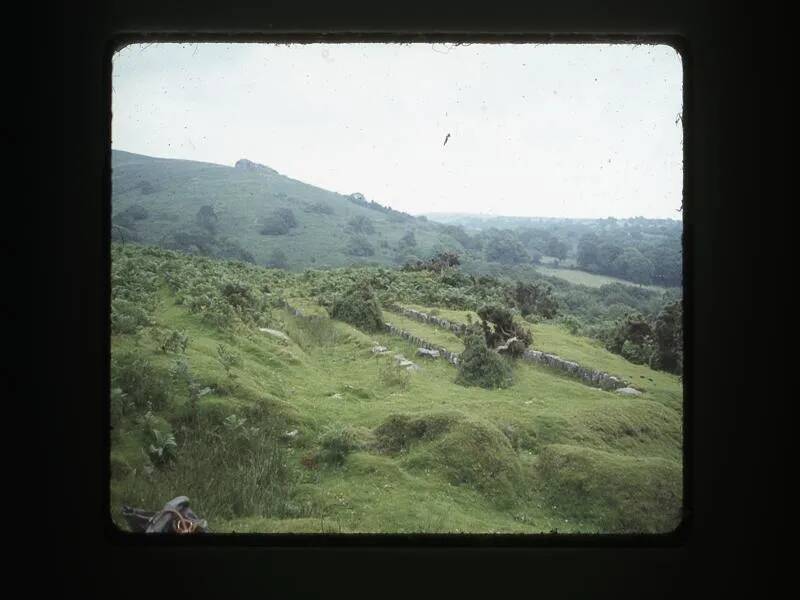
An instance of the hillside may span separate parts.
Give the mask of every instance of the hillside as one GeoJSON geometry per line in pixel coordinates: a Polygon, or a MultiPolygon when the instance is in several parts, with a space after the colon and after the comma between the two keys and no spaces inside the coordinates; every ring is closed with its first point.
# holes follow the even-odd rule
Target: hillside
{"type": "Polygon", "coordinates": [[[241,259],[263,265],[270,264],[290,269],[335,267],[364,262],[388,265],[401,263],[411,256],[428,256],[441,247],[461,248],[458,242],[440,230],[439,226],[365,200],[358,194],[347,196],[328,191],[287,177],[268,167],[242,159],[234,167],[183,160],[153,158],[112,149],[113,239],[123,241],[132,241],[225,258],[241,259]],[[413,244],[399,242],[409,232],[413,232],[413,244]],[[280,220],[289,214],[288,224],[280,220]]]}
{"type": "Polygon", "coordinates": [[[514,361],[511,387],[488,389],[456,383],[457,368],[445,360],[417,357],[417,345],[384,331],[366,332],[330,317],[322,304],[359,280],[368,282],[377,292],[385,321],[415,329],[415,334],[461,352],[460,339],[436,326],[404,319],[395,306],[418,308],[464,324],[476,317],[468,307],[492,289],[463,287],[458,302],[445,283],[452,274],[359,267],[298,273],[188,255],[152,247],[112,244],[111,511],[117,525],[124,528],[119,511],[122,504],[154,508],[175,495],[185,494],[215,532],[666,532],[680,522],[682,490],[682,384],[677,376],[632,363],[603,349],[599,342],[573,335],[556,322],[532,323],[533,348],[611,372],[629,380],[642,394],[630,397],[597,388],[544,366],[514,361]],[[393,355],[406,356],[419,367],[408,371],[393,355]]]}

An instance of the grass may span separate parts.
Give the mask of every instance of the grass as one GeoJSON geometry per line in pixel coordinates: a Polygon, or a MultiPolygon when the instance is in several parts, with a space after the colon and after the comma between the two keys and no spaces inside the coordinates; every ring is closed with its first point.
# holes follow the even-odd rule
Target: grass
{"type": "Polygon", "coordinates": [[[656,291],[662,291],[666,289],[665,287],[653,285],[642,285],[626,280],[610,276],[597,274],[575,269],[569,269],[546,266],[536,266],[537,270],[545,275],[557,277],[574,284],[583,285],[590,287],[597,288],[610,283],[619,283],[627,285],[641,287],[656,291]]]}
{"type": "MultiPolygon", "coordinates": [[[[533,325],[535,346],[593,366],[644,375],[645,395],[634,399],[598,390],[539,366],[517,362],[513,387],[494,391],[454,384],[457,370],[445,361],[415,358],[416,347],[387,333],[367,334],[327,318],[301,319],[275,308],[268,326],[288,334],[289,342],[246,326],[224,331],[210,327],[182,306],[164,286],[158,293],[153,317],[157,326],[183,330],[190,338],[185,354],[162,353],[148,333],[112,335],[112,358],[130,351],[147,358],[166,389],[167,403],[154,411],[161,426],[174,432],[179,444],[176,464],[148,473],[145,427],[134,411],[123,416],[112,435],[111,511],[118,523],[122,503],[153,510],[174,496],[188,494],[195,510],[215,532],[551,532],[662,531],[672,527],[680,495],[682,399],[678,378],[633,365],[551,324],[533,325]],[[182,356],[199,384],[211,389],[192,406],[185,383],[170,379],[166,371],[182,356]],[[230,378],[216,357],[220,342],[242,357],[230,378]],[[400,352],[421,366],[420,371],[399,373],[392,354],[400,352]],[[236,434],[225,424],[232,414],[246,422],[236,434]],[[259,428],[258,442],[245,442],[247,426],[259,428]],[[388,355],[372,355],[375,341],[391,349],[388,355]]],[[[461,341],[449,332],[386,312],[386,320],[457,352],[461,341]]],[[[463,322],[463,312],[438,309],[442,317],[463,322]]]]}

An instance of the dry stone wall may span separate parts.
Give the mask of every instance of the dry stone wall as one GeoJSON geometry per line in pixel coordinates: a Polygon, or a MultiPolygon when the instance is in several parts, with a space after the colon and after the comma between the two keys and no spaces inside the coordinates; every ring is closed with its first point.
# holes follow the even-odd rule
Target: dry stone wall
{"type": "MultiPolygon", "coordinates": [[[[625,388],[629,385],[627,381],[605,372],[583,366],[573,361],[569,361],[555,355],[531,349],[527,349],[522,356],[523,360],[548,367],[557,370],[582,381],[589,385],[606,390],[625,388]]],[[[432,324],[451,331],[457,335],[464,335],[465,325],[451,322],[433,315],[392,304],[386,307],[390,310],[401,313],[405,316],[427,324],[432,324]]],[[[459,354],[435,345],[412,333],[397,327],[387,321],[384,325],[387,333],[403,338],[420,347],[432,350],[438,350],[441,356],[451,364],[458,365],[459,359],[459,354]]],[[[284,301],[285,306],[294,316],[304,316],[302,312],[284,301]]]]}
{"type": "MultiPolygon", "coordinates": [[[[582,366],[575,362],[564,359],[558,356],[527,348],[522,357],[526,361],[546,366],[563,372],[568,375],[575,377],[590,385],[607,390],[612,390],[626,387],[629,383],[622,379],[605,372],[582,366]]],[[[387,306],[388,309],[415,320],[449,330],[462,337],[466,328],[464,324],[454,323],[436,316],[412,309],[393,304],[387,306]]],[[[396,334],[414,340],[425,341],[394,327],[390,332],[399,331],[396,334]]],[[[454,359],[449,361],[457,365],[458,354],[447,352],[454,359]]],[[[433,348],[432,344],[424,347],[433,348]]],[[[441,348],[434,348],[443,351],[441,348]]]]}

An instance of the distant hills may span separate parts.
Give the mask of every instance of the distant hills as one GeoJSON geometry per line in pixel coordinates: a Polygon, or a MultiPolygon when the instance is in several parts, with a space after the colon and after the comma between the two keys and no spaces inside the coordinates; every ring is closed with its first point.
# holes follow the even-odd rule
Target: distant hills
{"type": "Polygon", "coordinates": [[[330,268],[361,264],[397,266],[444,251],[458,252],[464,269],[475,274],[496,274],[512,268],[532,271],[537,264],[562,265],[641,284],[679,287],[682,273],[682,222],[668,219],[561,219],[444,213],[415,216],[386,207],[357,193],[339,194],[288,177],[273,169],[244,158],[229,166],[186,160],[155,158],[112,149],[112,240],[136,242],[220,258],[234,259],[295,271],[307,268],[330,268]]]}
{"type": "Polygon", "coordinates": [[[183,160],[155,158],[112,149],[112,239],[134,241],[218,257],[242,259],[262,265],[278,266],[291,269],[335,267],[367,262],[386,265],[398,265],[413,257],[425,257],[441,249],[463,250],[462,246],[439,225],[367,200],[360,194],[342,195],[292,179],[267,166],[243,159],[230,166],[183,160]]]}

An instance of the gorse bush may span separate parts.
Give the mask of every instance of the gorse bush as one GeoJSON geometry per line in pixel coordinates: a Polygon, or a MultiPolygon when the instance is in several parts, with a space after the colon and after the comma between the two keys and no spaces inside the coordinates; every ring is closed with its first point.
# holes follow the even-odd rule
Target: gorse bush
{"type": "Polygon", "coordinates": [[[260,231],[261,235],[283,235],[287,233],[292,229],[297,227],[298,223],[292,210],[287,208],[276,208],[268,217],[264,219],[262,227],[260,231]]]}
{"type": "Polygon", "coordinates": [[[159,329],[153,329],[153,336],[157,343],[160,350],[164,353],[185,353],[190,338],[183,332],[169,329],[165,330],[159,329]]]}
{"type": "Polygon", "coordinates": [[[513,356],[520,356],[532,342],[532,336],[529,331],[515,322],[511,311],[501,306],[495,305],[484,305],[476,311],[481,319],[481,326],[487,346],[494,349],[501,347],[509,354],[513,356]]]}
{"type": "Polygon", "coordinates": [[[317,457],[321,463],[331,466],[341,466],[345,461],[347,456],[353,451],[362,449],[365,443],[362,436],[352,427],[339,424],[335,424],[327,428],[320,439],[320,450],[317,457]]]}
{"type": "Polygon", "coordinates": [[[150,325],[152,321],[150,314],[137,303],[121,298],[117,298],[111,302],[111,331],[115,334],[132,334],[138,332],[142,327],[150,325]]]}
{"type": "Polygon", "coordinates": [[[384,326],[383,314],[374,291],[367,282],[359,282],[345,292],[335,297],[331,303],[330,314],[332,318],[346,322],[365,331],[374,332],[383,330],[384,326]]]}
{"type": "Polygon", "coordinates": [[[458,374],[455,381],[459,384],[467,386],[478,386],[489,389],[508,387],[513,384],[513,375],[511,367],[500,355],[489,349],[484,336],[473,328],[467,331],[465,338],[465,349],[460,358],[458,365],[458,374]]]}
{"type": "Polygon", "coordinates": [[[112,353],[111,368],[111,378],[112,388],[119,388],[131,406],[139,410],[151,409],[155,410],[165,407],[167,400],[167,387],[163,376],[152,365],[147,359],[136,352],[112,353]]]}
{"type": "Polygon", "coordinates": [[[219,344],[217,347],[217,359],[224,369],[229,378],[235,378],[236,374],[232,372],[232,368],[242,366],[242,361],[241,356],[223,344],[219,344]]]}

